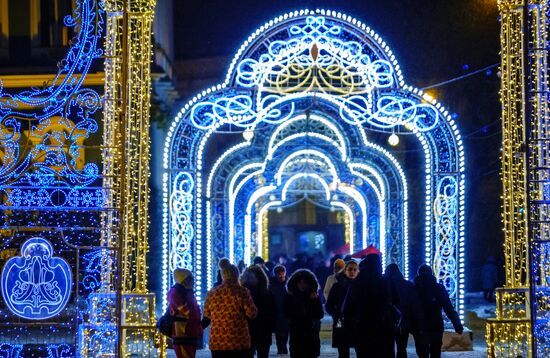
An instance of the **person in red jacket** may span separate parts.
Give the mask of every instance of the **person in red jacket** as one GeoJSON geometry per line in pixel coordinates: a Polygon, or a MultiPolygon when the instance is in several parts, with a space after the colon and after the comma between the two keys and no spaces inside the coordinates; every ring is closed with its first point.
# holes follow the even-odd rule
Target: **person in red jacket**
{"type": "Polygon", "coordinates": [[[197,346],[203,332],[201,325],[201,312],[194,295],[193,290],[193,274],[188,270],[180,268],[173,271],[174,279],[176,283],[170,290],[168,294],[168,298],[170,313],[176,318],[173,324],[172,335],[173,348],[176,354],[177,358],[195,358],[197,346]]]}

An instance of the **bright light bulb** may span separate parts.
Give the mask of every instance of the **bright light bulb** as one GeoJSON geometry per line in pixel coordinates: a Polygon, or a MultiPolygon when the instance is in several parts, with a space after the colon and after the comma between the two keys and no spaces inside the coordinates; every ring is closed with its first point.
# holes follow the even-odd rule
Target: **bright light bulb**
{"type": "Polygon", "coordinates": [[[254,131],[250,130],[251,129],[246,129],[243,133],[243,137],[246,141],[250,141],[254,136],[254,131]]]}
{"type": "Polygon", "coordinates": [[[388,142],[391,146],[395,146],[399,144],[399,136],[394,133],[393,133],[389,136],[388,141],[388,142]]]}

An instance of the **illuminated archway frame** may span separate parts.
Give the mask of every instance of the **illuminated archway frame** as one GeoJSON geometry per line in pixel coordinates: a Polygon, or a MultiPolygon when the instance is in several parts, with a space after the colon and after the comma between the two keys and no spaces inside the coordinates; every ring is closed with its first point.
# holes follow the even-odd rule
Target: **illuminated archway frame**
{"type": "MultiPolygon", "coordinates": [[[[464,223],[465,183],[463,145],[456,124],[441,105],[417,89],[405,84],[396,60],[390,49],[378,35],[364,24],[349,16],[332,11],[318,10],[300,10],[280,16],[261,27],[247,39],[237,53],[230,67],[225,82],[204,91],[187,103],[176,117],[169,131],[165,149],[164,167],[167,171],[164,176],[164,290],[168,287],[168,268],[169,242],[175,240],[169,231],[168,203],[174,184],[174,179],[180,170],[192,173],[197,187],[202,187],[202,166],[193,160],[202,156],[204,147],[199,146],[205,129],[228,123],[246,129],[262,121],[272,122],[272,118],[289,99],[300,99],[314,93],[338,104],[342,110],[342,120],[378,130],[390,131],[400,125],[400,131],[409,130],[415,134],[424,150],[426,166],[426,261],[431,263],[437,277],[447,287],[462,317],[464,312],[464,223]],[[315,66],[317,78],[307,77],[311,82],[295,81],[293,87],[284,87],[280,76],[288,75],[289,63],[306,74],[315,66]],[[326,83],[326,66],[340,71],[326,83]]],[[[202,260],[202,249],[206,250],[206,256],[211,255],[210,248],[204,246],[202,238],[202,199],[198,198],[189,212],[196,236],[193,246],[196,260],[185,264],[194,267],[197,277],[197,292],[200,299],[203,292],[202,269],[211,270],[202,260]]]]}
{"type": "Polygon", "coordinates": [[[356,222],[359,239],[355,245],[351,242],[350,250],[365,248],[368,243],[381,247],[384,259],[387,250],[390,255],[388,262],[397,263],[408,276],[407,231],[407,216],[406,212],[407,192],[404,174],[397,161],[386,151],[371,143],[365,141],[365,134],[362,128],[344,123],[348,128],[342,128],[337,116],[327,120],[329,114],[338,115],[337,111],[331,114],[325,105],[321,113],[302,114],[288,120],[277,126],[266,124],[256,129],[253,140],[235,145],[222,154],[209,172],[206,187],[207,208],[206,213],[206,231],[211,232],[212,210],[222,216],[229,225],[214,229],[214,260],[227,256],[236,262],[243,258],[246,264],[250,258],[250,250],[262,243],[257,241],[250,247],[252,232],[251,224],[253,215],[245,210],[234,210],[235,206],[248,209],[251,196],[261,206],[262,199],[267,202],[282,201],[286,207],[285,189],[294,178],[312,177],[322,182],[321,194],[326,194],[324,206],[331,207],[331,192],[340,196],[349,197],[357,212],[362,214],[356,222]],[[387,241],[386,222],[390,223],[394,235],[387,241]],[[401,224],[391,221],[392,216],[401,218],[401,224]],[[255,195],[267,185],[268,193],[255,195]],[[216,246],[228,240],[227,245],[216,246]],[[260,175],[262,183],[256,182],[260,175]]]}

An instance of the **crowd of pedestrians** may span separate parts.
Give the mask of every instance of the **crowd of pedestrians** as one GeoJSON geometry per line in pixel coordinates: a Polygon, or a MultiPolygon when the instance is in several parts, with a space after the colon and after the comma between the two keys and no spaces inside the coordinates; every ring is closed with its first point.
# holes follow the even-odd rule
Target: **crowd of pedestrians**
{"type": "Polygon", "coordinates": [[[413,282],[406,281],[396,264],[389,264],[383,275],[380,255],[374,253],[368,255],[359,262],[349,257],[332,260],[333,273],[325,276],[325,289],[321,290],[317,277],[311,270],[297,266],[288,278],[284,260],[271,267],[258,257],[251,266],[238,268],[226,259],[220,259],[218,281],[205,298],[203,317],[192,292],[193,278],[190,271],[181,269],[174,270],[175,285],[168,293],[170,313],[175,317],[172,332],[174,349],[178,358],[194,358],[204,328],[210,327],[209,347],[213,357],[268,358],[274,333],[278,354],[289,354],[293,358],[314,358],[320,356],[320,325],[325,311],[333,318],[332,346],[338,350],[339,358],[349,357],[353,348],[359,358],[373,357],[380,358],[407,357],[408,335],[413,334],[417,354],[421,358],[440,357],[444,327],[442,309],[452,323],[456,332],[462,334],[463,327],[443,285],[438,283],[429,266],[422,264],[413,282]]]}

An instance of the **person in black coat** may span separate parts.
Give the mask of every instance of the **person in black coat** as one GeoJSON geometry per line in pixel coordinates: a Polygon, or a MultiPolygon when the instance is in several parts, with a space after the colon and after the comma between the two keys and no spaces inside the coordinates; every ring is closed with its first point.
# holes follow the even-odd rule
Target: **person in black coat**
{"type": "Polygon", "coordinates": [[[317,358],[320,354],[320,340],[319,336],[320,328],[320,321],[324,315],[322,304],[318,293],[319,285],[317,279],[311,271],[306,269],[299,269],[293,273],[288,281],[287,288],[287,295],[285,296],[284,307],[285,316],[289,319],[290,327],[290,357],[295,358],[317,358]]]}
{"type": "Polygon", "coordinates": [[[444,328],[443,318],[441,310],[443,309],[453,325],[455,330],[458,334],[462,334],[463,328],[459,317],[452,305],[448,293],[442,284],[437,283],[430,266],[424,264],[419,267],[418,271],[418,275],[414,280],[414,286],[420,299],[424,314],[426,329],[423,339],[415,339],[417,353],[420,358],[424,358],[428,357],[435,358],[439,358],[441,354],[442,339],[444,328]]]}
{"type": "Polygon", "coordinates": [[[358,358],[394,358],[394,321],[392,307],[398,299],[389,281],[382,276],[382,268],[380,255],[372,253],[367,256],[360,265],[360,271],[359,275],[352,284],[345,310],[345,314],[354,317],[355,347],[358,358]]]}
{"type": "Polygon", "coordinates": [[[395,340],[397,349],[396,358],[407,358],[407,345],[410,332],[418,337],[423,334],[425,328],[423,312],[417,292],[414,288],[413,283],[405,279],[396,264],[389,264],[386,269],[385,275],[391,282],[397,293],[398,301],[396,305],[402,314],[401,319],[401,328],[399,333],[395,335],[395,340]]]}
{"type": "Polygon", "coordinates": [[[275,301],[276,313],[276,318],[274,330],[277,347],[277,354],[288,354],[288,347],[287,347],[289,332],[289,323],[284,314],[283,307],[286,294],[286,286],[287,282],[286,273],[286,268],[282,265],[276,265],[273,270],[273,276],[271,280],[270,289],[275,301]]]}
{"type": "Polygon", "coordinates": [[[269,349],[272,343],[272,332],[275,325],[276,313],[275,299],[269,289],[268,283],[268,279],[262,267],[258,265],[252,265],[245,270],[241,276],[240,280],[242,285],[249,289],[255,306],[257,307],[257,317],[248,321],[250,337],[251,337],[251,357],[256,352],[258,358],[268,358],[269,354],[269,349]]]}
{"type": "Polygon", "coordinates": [[[327,313],[331,315],[333,319],[333,325],[332,346],[338,349],[339,358],[350,358],[350,347],[354,347],[353,317],[350,317],[344,310],[348,298],[352,283],[359,273],[359,267],[356,261],[350,260],[345,265],[343,271],[336,276],[336,282],[332,287],[329,293],[325,307],[327,313]]]}

